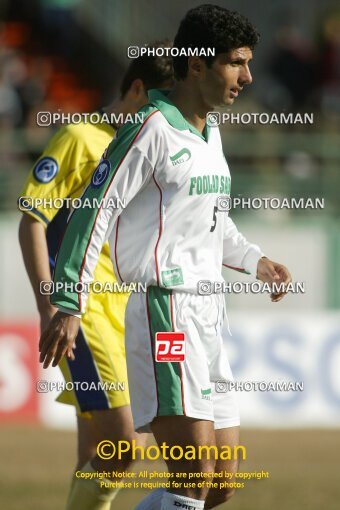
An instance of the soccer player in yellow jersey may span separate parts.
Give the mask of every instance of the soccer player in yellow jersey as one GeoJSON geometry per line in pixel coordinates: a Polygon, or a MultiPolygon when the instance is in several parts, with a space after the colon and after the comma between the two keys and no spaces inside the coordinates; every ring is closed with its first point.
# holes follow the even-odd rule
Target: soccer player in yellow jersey
{"type": "MultiPolygon", "coordinates": [[[[86,314],[82,318],[80,331],[76,341],[77,350],[75,359],[65,358],[59,365],[66,381],[77,383],[73,392],[65,391],[57,398],[61,402],[74,405],[77,411],[78,439],[78,457],[76,469],[80,469],[95,455],[98,443],[105,439],[115,442],[122,440],[143,442],[144,438],[134,432],[129,398],[124,341],[124,317],[128,294],[107,292],[100,294],[90,293],[86,314]]],[[[62,237],[70,210],[67,204],[60,209],[60,199],[79,197],[89,182],[102,154],[113,138],[118,126],[105,122],[94,124],[82,122],[61,128],[51,140],[31,171],[21,195],[32,199],[32,207],[25,210],[20,224],[19,237],[25,265],[35,295],[41,323],[41,331],[45,330],[56,309],[50,304],[49,295],[41,295],[40,282],[51,281],[55,256],[62,237]],[[47,199],[40,205],[36,205],[34,199],[47,199]]],[[[165,56],[146,56],[133,59],[121,83],[121,97],[100,112],[105,120],[109,117],[122,118],[135,113],[148,102],[147,91],[152,88],[171,88],[173,81],[172,57],[165,56]]],[[[101,489],[99,484],[90,484],[83,480],[74,478],[68,498],[67,510],[108,510],[117,491],[101,489]]],[[[103,283],[115,281],[107,242],[101,253],[95,274],[95,280],[103,283]]],[[[129,467],[130,461],[117,461],[116,471],[124,471],[129,467]]],[[[169,41],[161,41],[150,46],[169,46],[169,41]]]]}

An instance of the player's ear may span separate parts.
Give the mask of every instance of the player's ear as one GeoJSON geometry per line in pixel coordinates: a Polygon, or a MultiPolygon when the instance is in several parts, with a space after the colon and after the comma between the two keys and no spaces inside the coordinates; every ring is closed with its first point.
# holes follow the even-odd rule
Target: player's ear
{"type": "Polygon", "coordinates": [[[188,58],[188,74],[190,74],[197,77],[201,75],[204,70],[204,61],[200,58],[196,56],[192,56],[188,58]]]}
{"type": "Polygon", "coordinates": [[[141,79],[136,79],[131,83],[130,90],[130,91],[134,99],[137,100],[146,95],[146,94],[143,82],[141,79]]]}

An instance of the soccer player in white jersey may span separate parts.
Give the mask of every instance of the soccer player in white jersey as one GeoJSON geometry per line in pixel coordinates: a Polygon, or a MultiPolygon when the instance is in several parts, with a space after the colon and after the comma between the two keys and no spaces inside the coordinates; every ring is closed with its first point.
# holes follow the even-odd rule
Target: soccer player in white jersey
{"type": "MultiPolygon", "coordinates": [[[[189,11],[181,23],[173,45],[179,48],[214,48],[214,57],[180,55],[174,58],[175,86],[171,92],[149,91],[149,104],[142,109],[145,121],[123,126],[109,146],[83,195],[87,202],[95,199],[103,205],[95,209],[77,209],[72,214],[57,257],[54,281],[65,284],[50,300],[59,309],[40,341],[41,359],[45,366],[58,363],[64,355],[71,355],[81,316],[86,308],[86,284],[91,282],[102,244],[108,239],[115,272],[119,281],[146,283],[147,293],[133,293],[128,302],[126,314],[126,352],[133,419],[136,431],[152,431],[159,445],[187,447],[238,445],[239,416],[234,394],[215,392],[216,380],[233,380],[221,334],[225,311],[223,294],[200,295],[200,281],[222,282],[222,265],[244,270],[264,282],[289,284],[291,276],[285,267],[266,258],[258,246],[248,242],[238,230],[226,211],[220,211],[220,200],[230,194],[230,173],[223,154],[219,130],[206,124],[206,114],[216,107],[232,105],[244,86],[252,82],[249,65],[259,35],[248,20],[239,14],[214,5],[203,5],[189,11]],[[157,336],[159,332],[184,334],[185,361],[156,362],[157,336]],[[111,205],[118,198],[125,199],[125,208],[111,205]]],[[[139,504],[139,508],[169,510],[175,507],[195,509],[212,508],[232,497],[232,489],[210,489],[204,483],[155,493],[139,504]]],[[[198,457],[191,460],[166,460],[170,473],[193,472],[198,474],[196,481],[203,481],[215,471],[236,472],[237,460],[216,460],[198,457]]],[[[110,462],[96,457],[84,467],[85,471],[110,470],[110,462]]],[[[282,293],[272,298],[277,301],[284,297],[282,293]]]]}

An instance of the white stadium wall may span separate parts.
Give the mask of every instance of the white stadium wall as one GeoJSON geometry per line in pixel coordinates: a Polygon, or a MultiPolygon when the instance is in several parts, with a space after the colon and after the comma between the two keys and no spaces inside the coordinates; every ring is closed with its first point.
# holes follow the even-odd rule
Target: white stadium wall
{"type": "MultiPolygon", "coordinates": [[[[227,309],[232,337],[225,328],[225,340],[234,374],[235,382],[239,384],[237,392],[243,425],[265,427],[319,427],[340,426],[340,375],[337,367],[340,361],[340,313],[326,310],[327,296],[327,240],[325,231],[318,227],[269,226],[260,228],[250,224],[240,226],[250,240],[258,242],[271,258],[284,262],[292,271],[295,280],[305,282],[305,294],[290,295],[282,303],[272,304],[267,295],[227,295],[227,309]],[[264,383],[299,383],[303,391],[276,391],[264,383]]],[[[2,263],[0,267],[1,286],[0,299],[0,420],[24,420],[42,422],[48,426],[65,427],[74,427],[74,414],[72,408],[53,402],[58,391],[46,393],[37,393],[37,381],[44,380],[56,383],[62,380],[58,369],[42,370],[38,363],[37,349],[38,321],[33,294],[30,288],[21,257],[17,235],[19,216],[0,221],[0,234],[2,242],[2,263]]],[[[249,281],[248,277],[227,269],[224,276],[233,281],[249,281]]]]}

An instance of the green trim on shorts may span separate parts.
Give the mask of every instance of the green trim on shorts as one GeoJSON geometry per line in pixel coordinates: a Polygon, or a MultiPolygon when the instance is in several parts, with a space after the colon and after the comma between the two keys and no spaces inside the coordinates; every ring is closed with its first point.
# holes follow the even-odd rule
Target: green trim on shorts
{"type": "Polygon", "coordinates": [[[182,396],[182,391],[181,374],[179,362],[156,362],[155,357],[155,337],[157,332],[169,332],[174,330],[171,313],[171,300],[172,290],[162,288],[153,286],[148,288],[147,297],[147,303],[149,318],[149,323],[152,339],[153,359],[155,371],[158,400],[158,405],[157,416],[161,416],[184,415],[182,396]]]}

